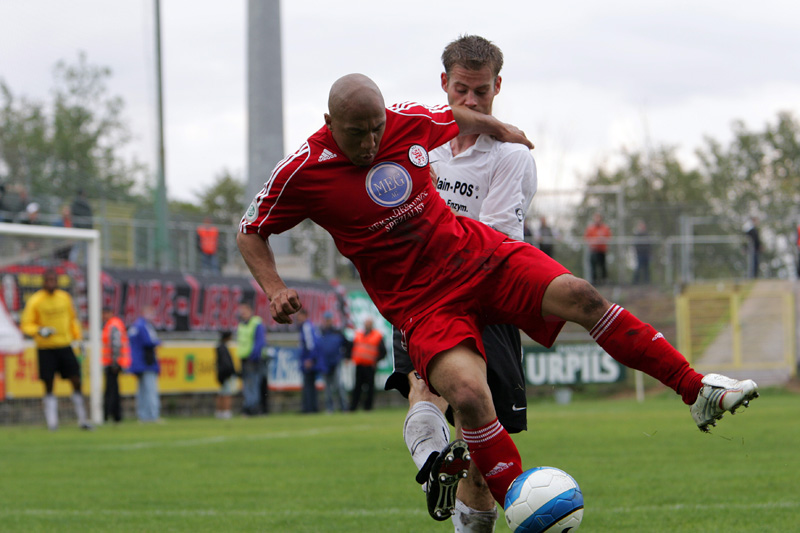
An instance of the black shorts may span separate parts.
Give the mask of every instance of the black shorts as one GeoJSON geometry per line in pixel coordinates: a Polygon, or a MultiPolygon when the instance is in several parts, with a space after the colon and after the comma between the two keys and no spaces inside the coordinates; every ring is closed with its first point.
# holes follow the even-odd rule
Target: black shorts
{"type": "Polygon", "coordinates": [[[76,357],[70,345],[62,348],[38,349],[38,362],[39,376],[42,381],[53,381],[55,374],[57,371],[64,380],[75,376],[80,376],[81,370],[76,357]]]}
{"type": "MultiPolygon", "coordinates": [[[[512,325],[490,325],[484,328],[482,335],[487,361],[487,379],[498,419],[508,433],[518,433],[527,429],[527,410],[526,385],[523,369],[521,340],[519,329],[512,325]]],[[[407,375],[414,369],[407,351],[401,345],[401,336],[399,330],[393,329],[393,349],[394,371],[386,381],[385,390],[397,389],[407,399],[410,388],[407,375]]],[[[447,419],[453,424],[451,409],[448,409],[447,419]]]]}

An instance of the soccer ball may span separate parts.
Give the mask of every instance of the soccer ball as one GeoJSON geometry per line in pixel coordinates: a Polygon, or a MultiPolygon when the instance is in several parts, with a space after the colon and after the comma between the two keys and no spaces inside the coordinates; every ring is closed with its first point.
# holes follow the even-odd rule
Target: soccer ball
{"type": "Polygon", "coordinates": [[[584,505],[582,492],[576,481],[567,473],[559,469],[551,467],[538,467],[525,471],[512,482],[505,497],[505,517],[510,529],[516,533],[551,533],[575,531],[581,523],[584,505]]]}

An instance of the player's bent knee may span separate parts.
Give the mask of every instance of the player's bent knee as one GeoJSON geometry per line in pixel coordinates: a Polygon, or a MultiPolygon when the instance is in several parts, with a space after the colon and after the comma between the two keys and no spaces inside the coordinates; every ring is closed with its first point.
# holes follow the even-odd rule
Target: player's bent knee
{"type": "Polygon", "coordinates": [[[543,303],[543,314],[552,314],[566,320],[576,322],[582,325],[591,327],[602,315],[609,304],[591,283],[583,279],[567,274],[554,279],[546,290],[543,303]]]}
{"type": "Polygon", "coordinates": [[[466,386],[453,392],[447,400],[453,408],[456,417],[460,419],[466,427],[473,427],[477,423],[484,423],[488,421],[486,417],[490,418],[495,417],[491,396],[484,394],[476,388],[466,387],[466,386]]]}

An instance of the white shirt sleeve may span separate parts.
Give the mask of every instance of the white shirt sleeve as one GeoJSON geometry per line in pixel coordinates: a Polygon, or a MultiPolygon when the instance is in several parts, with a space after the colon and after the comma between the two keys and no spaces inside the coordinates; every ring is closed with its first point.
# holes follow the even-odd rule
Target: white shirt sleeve
{"type": "Polygon", "coordinates": [[[529,150],[522,145],[515,145],[504,143],[504,153],[499,157],[492,172],[489,191],[483,201],[480,214],[480,221],[516,240],[524,240],[524,219],[533,197],[537,189],[537,173],[534,159],[529,150]]]}

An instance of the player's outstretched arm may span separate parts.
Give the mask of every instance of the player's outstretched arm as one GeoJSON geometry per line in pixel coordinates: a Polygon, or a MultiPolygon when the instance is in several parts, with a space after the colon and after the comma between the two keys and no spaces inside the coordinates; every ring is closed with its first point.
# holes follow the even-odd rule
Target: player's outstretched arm
{"type": "Polygon", "coordinates": [[[524,132],[515,126],[504,123],[492,116],[478,112],[461,105],[451,105],[454,118],[459,127],[459,133],[462,135],[481,134],[488,134],[503,142],[509,142],[522,144],[531,149],[535,148],[533,144],[526,136],[524,132]]]}
{"type": "Polygon", "coordinates": [[[278,273],[273,253],[267,240],[256,234],[248,234],[238,233],[237,238],[237,244],[244,260],[254,278],[264,291],[270,301],[270,311],[273,318],[278,323],[289,324],[293,322],[291,315],[303,308],[296,290],[288,288],[278,273]]]}

